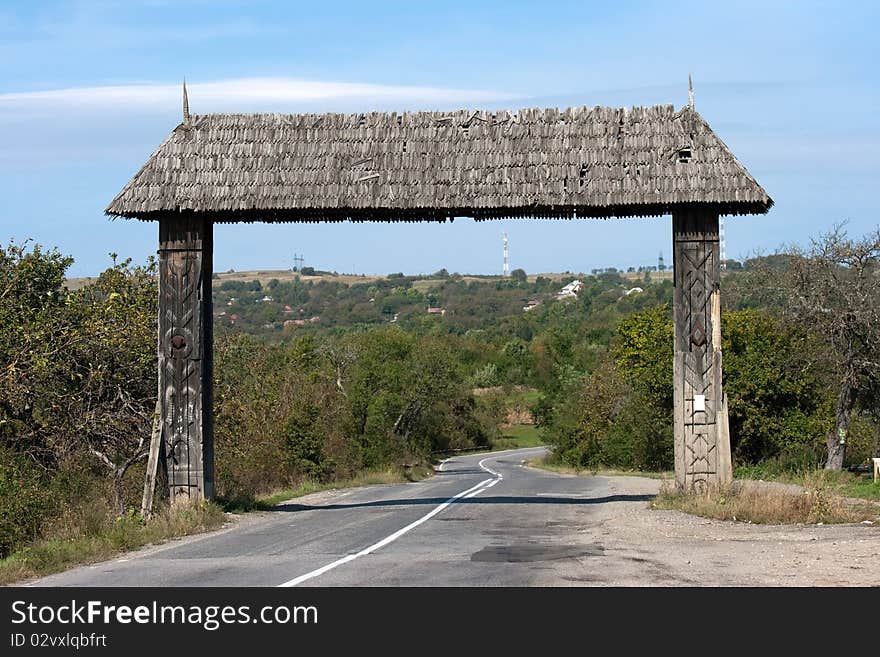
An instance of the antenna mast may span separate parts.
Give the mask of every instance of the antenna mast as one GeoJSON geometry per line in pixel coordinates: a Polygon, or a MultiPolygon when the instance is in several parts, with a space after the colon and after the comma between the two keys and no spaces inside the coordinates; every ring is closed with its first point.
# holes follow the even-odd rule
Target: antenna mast
{"type": "Polygon", "coordinates": [[[723,216],[719,218],[719,230],[720,264],[720,270],[726,270],[726,252],[725,229],[725,221],[723,216]]]}
{"type": "Polygon", "coordinates": [[[508,246],[509,242],[508,237],[506,232],[503,232],[503,268],[502,275],[505,277],[509,277],[510,273],[509,266],[509,248],[508,246]]]}

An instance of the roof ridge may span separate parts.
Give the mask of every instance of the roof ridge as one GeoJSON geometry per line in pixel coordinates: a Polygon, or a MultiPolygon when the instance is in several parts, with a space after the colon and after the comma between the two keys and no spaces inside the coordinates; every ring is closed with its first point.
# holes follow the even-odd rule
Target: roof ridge
{"type": "Polygon", "coordinates": [[[376,110],[345,112],[281,112],[277,111],[265,112],[212,112],[191,114],[193,119],[211,117],[260,118],[294,116],[354,116],[385,115],[392,116],[436,114],[449,115],[481,113],[494,114],[505,112],[512,114],[520,112],[536,112],[544,115],[552,112],[562,115],[575,110],[591,112],[598,111],[623,111],[629,113],[635,110],[674,110],[674,103],[666,104],[619,106],[592,105],[574,105],[563,108],[547,107],[521,107],[516,109],[504,108],[489,109],[469,108],[460,108],[453,110],[376,110]]]}

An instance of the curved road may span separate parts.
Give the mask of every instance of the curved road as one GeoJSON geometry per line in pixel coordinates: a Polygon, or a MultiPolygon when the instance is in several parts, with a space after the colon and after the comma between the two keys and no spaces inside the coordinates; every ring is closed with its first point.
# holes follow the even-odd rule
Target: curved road
{"type": "Polygon", "coordinates": [[[566,477],[522,466],[523,462],[542,453],[543,447],[457,457],[445,461],[435,476],[420,482],[331,491],[293,500],[268,512],[243,516],[226,529],[134,552],[117,559],[46,577],[31,584],[39,586],[446,586],[518,586],[570,584],[580,580],[592,557],[602,556],[604,548],[584,531],[601,502],[635,502],[643,506],[651,495],[612,495],[606,478],[566,477]]]}

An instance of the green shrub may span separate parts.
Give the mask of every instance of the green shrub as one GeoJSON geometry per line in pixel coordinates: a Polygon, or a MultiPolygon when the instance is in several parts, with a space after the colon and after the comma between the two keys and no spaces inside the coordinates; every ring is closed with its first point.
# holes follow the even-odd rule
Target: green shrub
{"type": "Polygon", "coordinates": [[[0,445],[0,557],[6,556],[16,547],[33,539],[37,534],[42,524],[53,508],[53,504],[44,471],[25,455],[0,445]]]}
{"type": "Polygon", "coordinates": [[[757,463],[770,458],[793,468],[812,467],[821,460],[825,447],[825,436],[830,428],[829,418],[833,397],[824,386],[811,337],[802,330],[784,325],[766,312],[757,310],[726,312],[722,318],[722,332],[725,378],[724,384],[729,403],[731,446],[735,461],[740,464],[757,463]]]}

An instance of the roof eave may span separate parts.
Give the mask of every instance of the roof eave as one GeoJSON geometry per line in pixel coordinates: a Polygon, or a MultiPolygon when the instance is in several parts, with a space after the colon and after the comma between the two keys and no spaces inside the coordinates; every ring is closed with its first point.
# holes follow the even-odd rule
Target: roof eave
{"type": "Polygon", "coordinates": [[[444,221],[459,217],[471,217],[478,221],[507,218],[558,219],[593,218],[624,218],[655,217],[669,215],[680,209],[699,207],[716,211],[720,215],[753,215],[766,214],[775,203],[768,195],[765,200],[755,201],[667,203],[636,205],[602,206],[536,206],[487,208],[381,208],[297,208],[203,211],[174,208],[150,211],[130,211],[112,203],[104,212],[109,217],[155,221],[177,215],[194,215],[212,219],[216,223],[256,222],[271,223],[307,223],[347,221],[360,222],[376,221],[381,222],[429,222],[444,221]]]}

